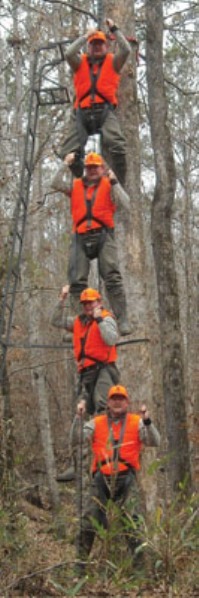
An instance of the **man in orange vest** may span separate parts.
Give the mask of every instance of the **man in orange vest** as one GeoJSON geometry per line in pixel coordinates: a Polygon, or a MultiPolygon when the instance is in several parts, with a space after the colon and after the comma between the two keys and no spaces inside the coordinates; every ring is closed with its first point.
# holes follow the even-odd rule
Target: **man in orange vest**
{"type": "Polygon", "coordinates": [[[58,154],[62,159],[71,152],[75,152],[75,159],[71,165],[71,169],[75,177],[81,177],[83,173],[82,155],[89,135],[101,132],[102,142],[102,153],[106,152],[110,159],[110,164],[122,185],[124,185],[126,172],[126,144],[116,114],[116,109],[118,101],[117,96],[121,70],[131,51],[130,45],[119,29],[111,19],[106,20],[109,30],[114,36],[119,47],[115,54],[108,52],[107,37],[102,31],[90,30],[73,42],[67,50],[65,56],[74,74],[75,101],[74,108],[70,121],[68,137],[58,154]],[[86,42],[88,42],[87,53],[79,54],[86,42]]]}
{"type": "MultiPolygon", "coordinates": [[[[118,331],[115,319],[110,312],[103,308],[101,296],[97,290],[91,288],[87,288],[80,294],[80,301],[82,308],[82,313],[78,316],[74,318],[69,315],[65,309],[65,301],[68,295],[70,287],[66,285],[62,290],[59,302],[55,307],[52,317],[51,322],[54,326],[65,329],[73,334],[73,344],[74,354],[77,366],[79,379],[77,388],[78,400],[81,398],[81,404],[88,415],[103,413],[106,408],[106,399],[109,388],[114,383],[119,382],[119,372],[116,365],[117,356],[116,345],[118,338],[118,331]]],[[[70,435],[70,450],[72,458],[72,463],[67,470],[58,476],[58,480],[69,481],[75,477],[77,456],[77,444],[73,437],[73,425],[70,435]]],[[[85,460],[87,469],[87,451],[85,451],[85,460]]]]}
{"type": "Polygon", "coordinates": [[[64,309],[69,287],[63,287],[60,299],[54,311],[51,322],[55,327],[63,327],[67,330],[73,333],[73,347],[79,375],[79,395],[81,395],[85,411],[89,414],[100,413],[106,409],[106,399],[109,388],[113,383],[117,383],[119,379],[119,374],[116,364],[117,357],[116,344],[118,335],[116,322],[112,314],[103,308],[100,294],[97,290],[90,288],[85,289],[80,296],[80,301],[83,307],[83,313],[75,318],[71,318],[64,309]]]}
{"type": "MultiPolygon", "coordinates": [[[[82,515],[81,527],[77,542],[80,572],[84,572],[86,561],[91,550],[97,527],[100,524],[107,529],[106,506],[110,499],[122,508],[131,494],[136,495],[136,473],[140,468],[140,454],[143,444],[147,446],[159,446],[160,442],[159,433],[150,418],[149,413],[143,404],[140,415],[129,412],[129,399],[127,389],[123,386],[117,385],[111,387],[108,392],[107,412],[95,417],[84,425],[84,441],[91,442],[92,448],[92,480],[90,493],[82,515]]],[[[132,519],[132,530],[130,530],[130,523],[128,523],[128,542],[133,552],[139,544],[135,529],[139,522],[138,514],[134,511],[131,515],[132,519]]],[[[81,400],[77,407],[78,416],[84,414],[86,408],[81,400]]]]}
{"type": "Polygon", "coordinates": [[[71,198],[71,210],[73,225],[73,233],[69,253],[68,279],[70,286],[70,294],[77,312],[77,303],[81,292],[87,285],[91,259],[97,258],[98,262],[99,274],[105,282],[106,293],[111,307],[117,320],[119,331],[122,336],[131,333],[128,321],[126,299],[121,275],[118,263],[117,249],[114,236],[114,214],[119,204],[127,210],[129,209],[129,198],[119,183],[113,171],[109,170],[105,177],[105,166],[102,156],[91,151],[85,158],[85,177],[75,179],[71,190],[66,187],[66,183],[56,175],[52,184],[55,189],[63,192],[71,198]]]}

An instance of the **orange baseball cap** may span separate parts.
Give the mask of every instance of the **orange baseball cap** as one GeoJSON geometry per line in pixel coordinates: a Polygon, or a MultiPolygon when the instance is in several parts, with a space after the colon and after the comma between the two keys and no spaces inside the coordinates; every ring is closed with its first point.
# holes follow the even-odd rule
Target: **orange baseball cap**
{"type": "Polygon", "coordinates": [[[99,30],[95,32],[89,36],[88,41],[90,43],[91,43],[96,40],[98,41],[105,42],[106,44],[107,39],[105,34],[101,31],[99,30]]]}
{"type": "Polygon", "coordinates": [[[127,399],[129,398],[128,395],[127,389],[124,386],[120,385],[116,385],[111,387],[108,393],[108,399],[109,399],[116,395],[121,396],[127,399]]]}
{"type": "Polygon", "coordinates": [[[97,290],[91,288],[87,288],[83,290],[80,296],[80,302],[86,302],[91,301],[91,302],[96,300],[101,299],[101,295],[100,294],[97,290]]]}
{"type": "Polygon", "coordinates": [[[97,165],[95,166],[103,166],[104,162],[102,156],[94,152],[90,152],[90,154],[89,152],[85,158],[84,163],[85,166],[97,165]]]}

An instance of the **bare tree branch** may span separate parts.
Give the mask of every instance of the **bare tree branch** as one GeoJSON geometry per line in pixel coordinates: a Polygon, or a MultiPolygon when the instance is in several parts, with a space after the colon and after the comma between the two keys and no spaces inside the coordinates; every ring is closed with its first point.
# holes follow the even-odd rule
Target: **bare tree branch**
{"type": "Polygon", "coordinates": [[[190,96],[199,95],[199,92],[197,91],[189,91],[185,90],[180,87],[175,83],[166,77],[164,77],[164,81],[179,91],[182,95],[186,96],[190,96]]]}
{"type": "Polygon", "coordinates": [[[177,15],[184,14],[186,12],[190,12],[192,9],[197,8],[198,8],[198,2],[193,2],[193,4],[186,8],[181,9],[183,10],[175,11],[175,12],[168,15],[164,16],[164,21],[173,17],[177,15]]]}
{"type": "Polygon", "coordinates": [[[71,9],[86,15],[89,16],[97,22],[97,17],[92,13],[88,11],[82,9],[67,2],[63,2],[63,0],[43,0],[43,2],[45,2],[53,4],[60,4],[65,6],[71,8],[71,9]]]}

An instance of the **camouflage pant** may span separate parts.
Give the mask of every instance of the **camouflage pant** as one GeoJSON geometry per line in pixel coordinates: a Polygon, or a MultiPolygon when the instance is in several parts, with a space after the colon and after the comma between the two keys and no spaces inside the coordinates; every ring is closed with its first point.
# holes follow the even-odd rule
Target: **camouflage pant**
{"type": "Polygon", "coordinates": [[[107,406],[107,400],[108,392],[110,388],[113,384],[118,384],[119,380],[119,372],[114,362],[109,364],[96,364],[95,366],[82,370],[80,377],[80,386],[79,391],[78,400],[85,399],[86,403],[86,410],[89,415],[97,414],[101,413],[105,411],[107,406]]]}
{"type": "MultiPolygon", "coordinates": [[[[104,366],[100,365],[92,368],[88,368],[85,372],[83,371],[80,381],[78,400],[83,399],[86,401],[86,411],[87,417],[101,413],[105,411],[107,406],[107,397],[109,388],[114,384],[119,383],[119,373],[114,362],[104,366]]],[[[90,454],[90,452],[87,444],[80,448],[79,436],[80,438],[79,432],[77,432],[77,419],[76,416],[71,427],[69,442],[71,454],[76,470],[77,470],[79,462],[79,468],[82,468],[81,474],[77,476],[77,484],[80,485],[80,478],[83,480],[84,490],[89,487],[90,454]]],[[[85,499],[85,490],[84,492],[84,501],[85,499]]]]}
{"type": "MultiPolygon", "coordinates": [[[[114,229],[107,229],[103,228],[96,231],[92,231],[86,234],[82,234],[74,233],[72,236],[69,251],[68,271],[67,276],[70,286],[70,294],[79,300],[80,293],[87,287],[91,260],[97,258],[98,264],[99,275],[105,283],[106,294],[112,309],[115,311],[112,305],[112,297],[118,300],[118,304],[122,303],[122,310],[125,310],[125,294],[123,282],[120,270],[118,264],[119,263],[114,233],[114,229]]],[[[115,313],[116,318],[119,314],[115,313]]]]}
{"type": "Polygon", "coordinates": [[[121,522],[129,547],[133,553],[135,549],[139,544],[139,536],[137,531],[139,526],[138,507],[138,491],[135,474],[133,470],[129,470],[124,474],[120,474],[115,478],[108,478],[99,472],[95,474],[90,483],[90,488],[82,486],[81,491],[85,494],[80,506],[81,508],[80,527],[77,536],[77,554],[80,559],[86,559],[91,551],[96,532],[96,527],[95,523],[100,524],[103,528],[107,529],[108,525],[107,516],[107,506],[111,500],[118,505],[121,511],[121,522]]]}
{"type": "Polygon", "coordinates": [[[73,111],[70,118],[68,135],[61,148],[58,152],[58,154],[62,160],[68,153],[75,152],[76,156],[76,160],[71,167],[71,169],[75,177],[81,177],[83,173],[82,151],[86,144],[89,135],[92,135],[101,132],[102,149],[102,153],[108,161],[122,185],[124,184],[126,171],[126,143],[115,111],[108,109],[104,118],[97,106],[95,111],[91,110],[82,110],[82,114],[83,118],[80,120],[77,114],[73,111]]]}

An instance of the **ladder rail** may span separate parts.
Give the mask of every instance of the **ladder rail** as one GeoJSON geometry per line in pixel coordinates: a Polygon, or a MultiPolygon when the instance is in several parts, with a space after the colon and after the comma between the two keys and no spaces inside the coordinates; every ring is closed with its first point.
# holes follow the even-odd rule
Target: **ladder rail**
{"type": "Polygon", "coordinates": [[[103,23],[104,11],[103,0],[98,0],[97,5],[97,18],[98,26],[100,30],[103,28],[103,23]]]}
{"type": "MultiPolygon", "coordinates": [[[[31,156],[30,165],[26,165],[26,155],[24,151],[24,155],[23,176],[21,181],[19,197],[16,210],[15,219],[15,225],[13,231],[13,240],[9,259],[7,277],[3,297],[1,313],[0,332],[0,341],[2,347],[0,369],[0,381],[3,381],[7,350],[11,332],[18,279],[19,279],[22,250],[27,217],[27,212],[29,199],[30,183],[32,172],[32,165],[34,148],[34,144],[31,145],[31,156]],[[25,189],[25,193],[23,193],[23,182],[25,189]]],[[[36,131],[36,126],[38,115],[38,105],[36,111],[34,127],[36,131]]],[[[24,145],[27,149],[27,144],[24,145]]],[[[27,139],[29,134],[27,133],[27,139]]]]}
{"type": "MultiPolygon", "coordinates": [[[[11,331],[17,286],[19,277],[21,260],[30,194],[31,179],[34,168],[34,155],[36,132],[40,106],[46,103],[41,101],[41,92],[46,91],[44,73],[45,69],[53,68],[65,59],[64,54],[61,48],[70,42],[67,40],[63,42],[53,43],[40,48],[35,52],[32,69],[31,80],[29,106],[27,121],[27,126],[24,147],[24,151],[21,175],[19,192],[14,213],[14,223],[12,233],[12,243],[8,263],[8,268],[2,300],[1,310],[0,327],[1,363],[0,364],[0,381],[3,381],[4,370],[8,345],[11,331]],[[40,66],[39,61],[42,57],[42,52],[58,48],[60,54],[60,58],[50,62],[45,63],[40,66]]],[[[67,92],[65,100],[62,99],[62,103],[69,103],[69,95],[67,92]]],[[[52,101],[47,104],[53,104],[52,89],[50,90],[52,101]]],[[[57,84],[54,90],[58,91],[61,87],[57,84]]]]}

